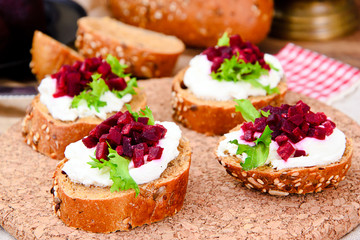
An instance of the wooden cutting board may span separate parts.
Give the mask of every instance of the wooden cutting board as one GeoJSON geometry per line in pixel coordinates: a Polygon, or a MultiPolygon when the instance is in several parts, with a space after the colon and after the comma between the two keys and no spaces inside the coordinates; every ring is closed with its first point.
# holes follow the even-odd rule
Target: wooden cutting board
{"type": "MultiPolygon", "coordinates": [[[[0,147],[2,155],[0,162],[0,224],[11,234],[19,239],[161,239],[290,239],[339,239],[358,225],[360,220],[360,127],[350,118],[338,111],[315,100],[290,92],[286,97],[286,103],[294,103],[301,98],[316,111],[322,111],[332,118],[345,133],[354,140],[354,150],[353,163],[344,181],[340,183],[337,189],[328,189],[321,193],[302,196],[294,195],[283,197],[273,196],[245,188],[237,181],[226,173],[224,169],[215,159],[213,152],[219,137],[208,137],[184,128],[182,133],[190,140],[193,151],[188,190],[183,209],[174,216],[153,224],[139,227],[127,232],[119,232],[108,234],[95,234],[67,227],[57,218],[52,209],[52,197],[49,191],[51,187],[52,175],[57,162],[34,151],[22,141],[20,122],[16,124],[0,137],[0,147]]],[[[145,80],[139,84],[148,94],[148,104],[152,109],[157,120],[171,120],[171,78],[145,80]]]]}

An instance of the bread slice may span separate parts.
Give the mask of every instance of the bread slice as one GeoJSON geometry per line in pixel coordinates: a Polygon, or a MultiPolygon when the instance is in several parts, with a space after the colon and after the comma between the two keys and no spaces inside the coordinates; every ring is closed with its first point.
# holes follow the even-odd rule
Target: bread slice
{"type": "Polygon", "coordinates": [[[67,159],[65,159],[59,163],[54,174],[52,191],[53,197],[53,205],[55,212],[64,222],[68,226],[82,229],[87,231],[96,232],[113,232],[118,230],[125,231],[144,224],[149,224],[161,220],[178,212],[182,207],[186,193],[191,157],[191,150],[188,141],[182,138],[178,147],[179,153],[178,157],[170,162],[160,178],[145,184],[139,185],[140,193],[136,198],[134,189],[110,193],[110,187],[94,187],[96,186],[87,187],[81,184],[71,182],[67,175],[61,170],[67,159]]]}
{"type": "MultiPolygon", "coordinates": [[[[33,100],[27,111],[26,115],[22,123],[22,133],[25,138],[25,142],[35,150],[40,152],[54,159],[58,159],[59,160],[64,158],[64,152],[67,145],[71,143],[79,140],[88,135],[91,130],[104,120],[97,117],[92,117],[80,118],[74,121],[62,121],[54,118],[50,115],[46,106],[40,102],[40,98],[38,94],[33,100]]],[[[145,92],[137,90],[137,94],[132,96],[134,97],[129,104],[134,111],[138,111],[146,106],[146,97],[145,92]]],[[[125,111],[126,107],[124,106],[121,111],[125,111]]]]}
{"type": "Polygon", "coordinates": [[[36,30],[33,37],[32,48],[30,51],[32,55],[32,60],[30,64],[31,71],[35,75],[39,82],[46,76],[57,72],[63,64],[72,65],[76,61],[83,61],[84,57],[72,49],[45,34],[41,32],[36,30]]]}
{"type": "Polygon", "coordinates": [[[84,17],[78,20],[78,27],[77,36],[75,44],[81,54],[86,57],[105,56],[110,53],[121,61],[129,66],[126,70],[135,76],[148,78],[153,77],[159,77],[170,76],[179,56],[185,49],[184,45],[178,38],[127,25],[116,20],[107,17],[103,18],[88,17],[84,17]]]}
{"type": "MultiPolygon", "coordinates": [[[[342,158],[337,162],[322,166],[304,167],[300,167],[288,169],[276,170],[268,166],[263,166],[247,171],[243,170],[240,164],[240,159],[234,156],[220,157],[216,155],[216,157],[220,164],[225,168],[227,173],[234,177],[245,185],[248,189],[256,189],[263,192],[267,192],[272,195],[285,196],[291,193],[299,194],[303,194],[316,192],[320,192],[326,188],[333,187],[337,187],[340,181],[344,180],[347,172],[351,165],[351,160],[353,152],[352,139],[346,138],[346,147],[342,158]]],[[[237,126],[233,131],[239,130],[241,126],[237,126]]],[[[226,138],[222,137],[219,142],[220,142],[226,138]]]]}
{"type": "MultiPolygon", "coordinates": [[[[228,132],[237,125],[243,122],[244,120],[240,112],[235,112],[235,107],[236,103],[233,101],[225,101],[205,100],[197,98],[194,94],[190,92],[184,84],[183,80],[186,69],[184,69],[175,76],[172,87],[172,98],[173,118],[187,127],[198,132],[208,135],[221,135],[228,132]]],[[[280,94],[273,94],[266,96],[249,97],[255,108],[259,109],[268,105],[279,106],[283,101],[287,88],[284,78],[278,85],[280,94]]]]}

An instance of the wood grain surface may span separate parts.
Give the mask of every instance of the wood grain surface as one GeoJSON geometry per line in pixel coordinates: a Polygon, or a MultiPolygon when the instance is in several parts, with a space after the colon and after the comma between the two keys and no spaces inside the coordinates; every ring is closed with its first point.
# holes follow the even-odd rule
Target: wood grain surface
{"type": "MultiPolygon", "coordinates": [[[[108,234],[95,234],[67,227],[56,216],[51,208],[52,197],[49,191],[51,187],[51,178],[57,162],[34,151],[24,143],[20,131],[20,122],[14,125],[0,137],[0,147],[2,155],[0,163],[0,224],[11,234],[19,239],[246,239],[338,239],[356,227],[360,222],[360,127],[347,116],[315,100],[290,92],[286,98],[286,103],[294,103],[300,99],[311,105],[314,110],[326,112],[348,136],[354,140],[354,152],[353,163],[344,181],[340,183],[338,189],[328,189],[321,193],[299,196],[277,197],[247,189],[226,173],[224,169],[215,159],[213,152],[219,137],[209,137],[183,128],[183,134],[190,140],[193,152],[188,189],[183,209],[174,216],[153,224],[139,227],[127,232],[119,232],[108,234]]],[[[171,78],[147,80],[140,83],[148,95],[149,103],[157,120],[171,120],[170,92],[171,78]]]]}

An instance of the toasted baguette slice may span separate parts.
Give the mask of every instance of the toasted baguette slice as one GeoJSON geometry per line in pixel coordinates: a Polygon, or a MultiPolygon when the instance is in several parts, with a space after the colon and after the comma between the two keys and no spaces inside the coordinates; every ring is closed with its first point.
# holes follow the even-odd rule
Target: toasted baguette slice
{"type": "Polygon", "coordinates": [[[110,18],[104,18],[84,17],[78,20],[78,27],[77,36],[75,44],[81,54],[86,57],[104,56],[111,54],[119,59],[123,63],[129,66],[127,71],[138,77],[157,77],[170,76],[179,56],[185,49],[184,44],[178,38],[131,26],[110,18]]]}
{"type": "MultiPolygon", "coordinates": [[[[191,93],[183,83],[183,80],[186,69],[184,69],[175,76],[172,87],[172,98],[173,118],[187,127],[198,132],[208,135],[221,135],[228,132],[237,125],[243,122],[244,120],[240,112],[235,112],[235,107],[236,103],[233,101],[223,101],[205,100],[197,98],[193,93],[191,93]]],[[[249,97],[255,108],[259,109],[268,105],[278,106],[282,103],[287,90],[288,89],[284,80],[279,83],[278,87],[280,93],[264,96],[249,97]]]]}
{"type": "MultiPolygon", "coordinates": [[[[353,150],[352,140],[348,138],[346,140],[346,147],[343,156],[338,162],[322,166],[304,167],[300,167],[288,169],[276,170],[268,166],[262,166],[252,170],[246,171],[243,170],[240,164],[240,159],[234,156],[220,157],[215,154],[217,159],[221,165],[225,168],[227,173],[234,177],[245,185],[248,189],[256,189],[263,192],[267,192],[272,195],[285,196],[289,195],[290,193],[301,194],[320,192],[325,189],[331,187],[337,187],[339,182],[345,179],[345,175],[350,167],[353,150]]],[[[234,131],[239,130],[241,126],[234,128],[234,131]]],[[[222,137],[219,142],[220,142],[226,138],[222,137]]]]}
{"type": "MultiPolygon", "coordinates": [[[[46,106],[40,102],[38,95],[33,100],[22,123],[22,133],[25,138],[25,142],[35,150],[40,152],[54,159],[60,160],[64,158],[64,152],[67,145],[71,143],[79,140],[88,135],[91,130],[103,121],[103,120],[97,117],[92,117],[80,118],[75,121],[63,121],[55,119],[50,115],[46,106]]],[[[141,91],[137,91],[130,103],[131,107],[134,111],[138,111],[146,106],[146,97],[145,93],[141,91]]],[[[124,106],[121,111],[125,111],[126,107],[124,106]]]]}
{"type": "Polygon", "coordinates": [[[113,232],[118,230],[125,231],[144,224],[149,224],[163,219],[168,216],[172,216],[182,208],[186,192],[191,158],[191,149],[187,140],[181,139],[178,148],[180,153],[177,158],[171,161],[159,179],[140,185],[140,193],[136,198],[134,189],[110,193],[110,187],[87,187],[81,184],[71,182],[67,175],[61,170],[67,159],[65,159],[59,163],[54,174],[52,191],[54,200],[53,204],[55,212],[64,222],[68,226],[82,229],[87,231],[96,232],[113,232]]]}
{"type": "Polygon", "coordinates": [[[45,34],[39,31],[35,31],[34,33],[31,52],[32,56],[32,60],[30,64],[31,69],[33,74],[35,75],[39,82],[47,75],[55,73],[59,70],[62,65],[66,64],[70,65],[77,61],[83,61],[84,57],[72,49],[59,42],[45,34]]]}

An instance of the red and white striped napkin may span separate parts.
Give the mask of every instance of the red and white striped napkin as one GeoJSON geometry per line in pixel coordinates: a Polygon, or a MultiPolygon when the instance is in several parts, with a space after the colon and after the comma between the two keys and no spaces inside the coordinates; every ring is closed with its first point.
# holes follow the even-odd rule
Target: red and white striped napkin
{"type": "Polygon", "coordinates": [[[291,43],[289,43],[276,55],[282,65],[287,79],[288,89],[303,94],[329,104],[342,97],[353,90],[360,85],[360,70],[354,67],[313,51],[300,47],[291,43]]]}

